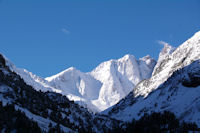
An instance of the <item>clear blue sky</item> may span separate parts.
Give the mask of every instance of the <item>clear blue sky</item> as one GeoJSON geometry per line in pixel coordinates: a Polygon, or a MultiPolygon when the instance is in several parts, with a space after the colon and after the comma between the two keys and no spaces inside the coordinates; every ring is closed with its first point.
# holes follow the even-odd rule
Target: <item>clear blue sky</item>
{"type": "Polygon", "coordinates": [[[159,39],[167,42],[174,46],[178,46],[200,29],[200,0],[136,0],[83,0],[56,0],[0,0],[0,52],[7,56],[16,66],[28,69],[30,71],[42,77],[50,76],[59,72],[69,67],[73,66],[84,72],[90,71],[100,63],[107,60],[120,58],[126,54],[131,54],[138,58],[142,57],[148,54],[157,59],[161,47],[157,42],[159,39]]]}

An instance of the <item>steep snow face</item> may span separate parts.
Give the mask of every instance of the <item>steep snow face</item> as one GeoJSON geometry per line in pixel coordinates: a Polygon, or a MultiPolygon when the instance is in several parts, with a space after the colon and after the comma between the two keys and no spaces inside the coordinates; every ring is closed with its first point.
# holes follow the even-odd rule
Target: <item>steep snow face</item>
{"type": "Polygon", "coordinates": [[[91,72],[85,73],[79,71],[74,68],[70,68],[58,74],[51,77],[46,78],[50,85],[58,90],[63,94],[67,96],[71,100],[73,100],[82,105],[86,106],[94,111],[101,111],[117,103],[121,99],[125,97],[134,87],[139,82],[144,79],[150,78],[151,74],[156,63],[149,55],[137,61],[134,56],[130,55],[126,55],[118,60],[112,60],[101,63],[100,65],[91,72]]]}
{"type": "Polygon", "coordinates": [[[153,76],[149,79],[144,81],[137,85],[134,89],[134,95],[137,96],[142,95],[146,97],[149,93],[155,89],[161,84],[167,80],[172,74],[175,71],[182,68],[187,65],[196,60],[200,59],[200,32],[197,32],[194,36],[185,42],[181,45],[173,52],[171,54],[167,54],[167,55],[164,60],[163,58],[161,62],[157,62],[159,63],[159,67],[158,65],[157,68],[155,68],[153,76]]]}
{"type": "Polygon", "coordinates": [[[102,63],[90,73],[94,78],[98,80],[103,84],[100,90],[99,97],[97,100],[93,101],[93,105],[97,106],[101,105],[99,110],[103,110],[115,104],[121,99],[125,97],[134,87],[137,84],[142,80],[148,78],[150,78],[152,71],[155,65],[155,60],[154,60],[148,56],[140,59],[141,60],[136,60],[134,56],[130,55],[125,55],[125,56],[117,60],[112,60],[105,62],[102,63]]]}
{"type": "Polygon", "coordinates": [[[199,109],[200,101],[200,60],[198,60],[187,66],[173,73],[167,81],[162,84],[155,90],[148,95],[149,96],[145,98],[141,96],[140,96],[133,98],[133,93],[130,93],[126,98],[122,100],[116,105],[102,113],[107,114],[112,117],[120,120],[127,121],[131,121],[133,118],[138,119],[146,113],[157,112],[169,111],[174,112],[179,119],[182,120],[189,122],[196,122],[199,126],[200,124],[200,117],[199,119],[200,113],[200,107],[199,109]]]}

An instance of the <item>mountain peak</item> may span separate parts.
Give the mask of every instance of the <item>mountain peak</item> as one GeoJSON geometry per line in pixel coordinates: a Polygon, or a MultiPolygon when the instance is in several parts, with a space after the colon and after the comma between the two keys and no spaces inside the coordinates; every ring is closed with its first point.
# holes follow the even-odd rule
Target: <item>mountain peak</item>
{"type": "Polygon", "coordinates": [[[147,55],[139,59],[142,60],[146,60],[151,58],[151,56],[149,55],[147,55]]]}
{"type": "Polygon", "coordinates": [[[125,55],[121,58],[126,58],[126,59],[134,57],[134,56],[130,54],[127,54],[125,55]]]}
{"type": "Polygon", "coordinates": [[[146,62],[147,65],[149,65],[153,63],[155,66],[156,60],[149,55],[147,55],[143,57],[138,60],[146,62]]]}
{"type": "Polygon", "coordinates": [[[44,78],[48,81],[50,81],[56,78],[61,77],[65,75],[69,75],[66,73],[70,73],[79,72],[77,73],[81,72],[74,67],[71,67],[57,74],[50,77],[44,78]]]}
{"type": "Polygon", "coordinates": [[[159,55],[159,57],[162,56],[166,56],[172,53],[175,49],[176,48],[167,43],[163,41],[159,41],[159,43],[163,45],[163,49],[161,51],[159,55]]]}
{"type": "Polygon", "coordinates": [[[167,57],[168,56],[172,54],[176,49],[176,48],[167,43],[163,41],[159,41],[159,43],[163,45],[163,48],[160,53],[159,56],[157,63],[155,67],[152,75],[156,75],[154,74],[158,73],[158,69],[161,64],[167,57]]]}
{"type": "Polygon", "coordinates": [[[76,71],[78,70],[74,67],[71,67],[65,70],[63,71],[76,71]]]}
{"type": "Polygon", "coordinates": [[[119,59],[117,60],[125,60],[123,61],[135,59],[135,57],[134,56],[130,54],[126,54],[126,55],[119,59]]]}

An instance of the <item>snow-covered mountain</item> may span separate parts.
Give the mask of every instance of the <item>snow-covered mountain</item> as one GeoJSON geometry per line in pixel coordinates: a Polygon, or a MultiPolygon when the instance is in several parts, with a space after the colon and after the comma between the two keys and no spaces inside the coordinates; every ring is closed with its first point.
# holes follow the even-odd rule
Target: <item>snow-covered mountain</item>
{"type": "Polygon", "coordinates": [[[101,111],[115,104],[121,99],[125,97],[134,87],[134,86],[138,84],[141,80],[146,79],[151,77],[151,74],[155,65],[155,60],[154,60],[148,56],[142,58],[138,60],[136,60],[134,56],[130,55],[125,55],[125,56],[117,60],[112,60],[105,62],[102,63],[90,73],[95,79],[99,80],[102,84],[99,94],[99,96],[98,100],[93,101],[94,105],[98,106],[101,105],[100,111],[101,109],[101,111]]]}
{"type": "Polygon", "coordinates": [[[150,78],[154,68],[156,61],[148,55],[138,60],[132,55],[127,55],[117,60],[110,60],[102,63],[90,72],[84,73],[72,67],[65,70],[53,76],[49,77],[45,79],[38,76],[30,72],[25,69],[18,68],[10,61],[5,57],[7,65],[11,70],[15,72],[22,77],[27,84],[31,86],[37,90],[40,90],[44,92],[49,91],[60,93],[67,96],[71,100],[87,108],[92,111],[97,112],[104,110],[110,107],[115,104],[124,97],[131,92],[135,85],[136,85],[142,80],[150,78]]]}
{"type": "Polygon", "coordinates": [[[172,52],[170,47],[166,48],[168,52],[164,52],[166,47],[162,51],[159,58],[160,60],[156,66],[154,70],[153,76],[149,79],[145,80],[138,84],[130,94],[123,99],[117,104],[102,113],[108,114],[112,117],[118,119],[126,121],[131,121],[133,118],[138,119],[145,113],[150,113],[156,111],[156,112],[169,111],[173,112],[177,115],[180,120],[195,122],[200,125],[199,103],[200,95],[200,48],[200,32],[197,32],[195,35],[174,50],[172,52]],[[163,60],[163,54],[165,58],[163,60]]]}
{"type": "Polygon", "coordinates": [[[88,73],[84,73],[74,68],[70,68],[58,74],[51,77],[46,78],[50,85],[65,95],[71,100],[75,101],[82,105],[84,105],[91,109],[95,111],[101,111],[106,109],[115,104],[120,100],[126,96],[134,87],[136,85],[142,80],[150,78],[154,68],[156,61],[149,56],[146,56],[138,60],[136,60],[134,56],[130,55],[126,55],[118,60],[112,60],[104,62],[97,66],[93,71],[88,73]]]}
{"type": "MultiPolygon", "coordinates": [[[[57,93],[51,92],[47,92],[37,91],[31,86],[27,85],[21,77],[12,70],[6,65],[8,64],[0,53],[0,119],[0,132],[28,132],[32,133],[61,132],[67,133],[86,132],[105,133],[109,132],[113,133],[118,132],[131,132],[140,130],[140,125],[135,126],[132,128],[133,123],[129,123],[121,121],[111,118],[107,115],[95,114],[88,112],[88,110],[69,100],[67,97],[57,93]]],[[[177,123],[175,127],[169,126],[175,123],[180,122],[170,113],[165,113],[162,115],[158,114],[156,115],[162,117],[157,117],[159,122],[155,123],[155,120],[153,123],[153,127],[157,126],[156,131],[163,131],[163,130],[167,132],[176,130],[178,131],[183,128],[183,124],[178,124],[177,123]],[[165,122],[160,126],[160,121],[163,121],[164,118],[165,122]]],[[[146,128],[152,130],[152,123],[149,127],[148,117],[145,122],[141,121],[135,121],[146,126],[142,126],[143,131],[147,132],[146,128]]],[[[198,85],[199,81],[197,80],[191,80],[190,78],[186,78],[184,85],[188,86],[192,85],[194,88],[194,85],[198,85]]],[[[182,131],[186,131],[190,130],[194,131],[198,131],[198,128],[194,128],[195,126],[193,123],[192,128],[190,123],[184,123],[184,127],[187,127],[182,131]]],[[[195,75],[197,71],[193,71],[189,74],[195,75]]],[[[151,118],[154,118],[155,114],[152,114],[151,118]]],[[[199,77],[199,75],[193,77],[199,77]]],[[[192,69],[196,70],[194,67],[192,69]]]]}
{"type": "MultiPolygon", "coordinates": [[[[160,53],[157,65],[155,60],[148,56],[143,57],[138,60],[133,55],[127,55],[117,60],[110,60],[102,63],[90,72],[84,73],[72,67],[60,73],[45,79],[41,78],[26,70],[17,68],[6,58],[0,54],[0,108],[5,111],[0,113],[3,117],[7,108],[12,109],[12,116],[8,119],[20,121],[19,116],[21,116],[23,122],[31,123],[28,127],[36,130],[41,129],[45,132],[52,129],[52,131],[59,126],[66,132],[114,132],[120,129],[129,131],[127,122],[140,118],[146,113],[170,111],[174,113],[180,120],[190,122],[196,122],[200,127],[200,51],[200,31],[176,49],[166,43],[163,49],[160,53]],[[95,114],[91,113],[83,107],[96,111],[106,110],[99,114],[95,114]],[[25,113],[20,113],[20,111],[25,113]]],[[[4,123],[3,127],[9,128],[9,124],[6,123],[7,117],[0,121],[4,123]]]]}
{"type": "Polygon", "coordinates": [[[10,69],[11,67],[4,57],[0,53],[0,116],[0,132],[25,132],[36,133],[44,132],[42,133],[51,132],[61,132],[60,129],[65,133],[74,132],[108,132],[118,127],[123,124],[122,122],[114,119],[110,119],[109,116],[90,113],[87,109],[80,106],[72,101],[70,101],[67,97],[57,93],[51,92],[45,92],[37,91],[31,86],[27,85],[21,77],[12,70],[10,69]]]}

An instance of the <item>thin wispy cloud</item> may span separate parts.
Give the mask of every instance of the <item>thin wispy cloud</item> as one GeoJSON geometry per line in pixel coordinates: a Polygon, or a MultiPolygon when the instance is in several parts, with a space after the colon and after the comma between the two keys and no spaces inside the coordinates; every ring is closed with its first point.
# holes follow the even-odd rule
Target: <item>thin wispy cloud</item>
{"type": "Polygon", "coordinates": [[[62,28],[61,31],[66,34],[68,34],[66,35],[70,34],[70,31],[68,29],[64,28],[62,28]]]}
{"type": "Polygon", "coordinates": [[[166,50],[164,51],[171,54],[174,50],[175,51],[176,48],[168,43],[164,41],[160,40],[156,42],[158,43],[158,44],[163,46],[165,48],[162,48],[166,50]]]}
{"type": "Polygon", "coordinates": [[[158,40],[157,43],[161,45],[170,45],[170,44],[164,41],[160,40],[158,40]]]}

